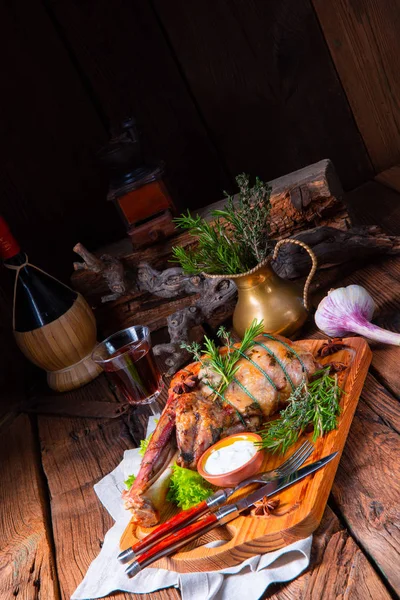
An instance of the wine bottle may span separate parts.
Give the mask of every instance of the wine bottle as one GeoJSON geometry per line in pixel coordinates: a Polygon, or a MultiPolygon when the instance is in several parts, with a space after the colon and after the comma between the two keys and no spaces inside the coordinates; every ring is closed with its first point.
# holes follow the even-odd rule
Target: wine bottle
{"type": "Polygon", "coordinates": [[[20,332],[27,332],[43,326],[56,320],[69,310],[77,298],[77,293],[57,280],[27,262],[27,255],[20,248],[3,218],[0,215],[0,256],[3,260],[5,267],[15,271],[16,283],[14,298],[15,305],[14,310],[14,330],[20,332]]]}
{"type": "Polygon", "coordinates": [[[64,391],[78,387],[96,377],[101,371],[98,365],[91,360],[91,354],[96,344],[96,326],[93,313],[82,296],[55,278],[29,263],[28,258],[14,238],[5,220],[0,215],[0,256],[3,260],[5,267],[15,272],[15,280],[13,304],[13,324],[14,336],[19,347],[29,360],[48,372],[47,380],[50,387],[58,391],[64,391]]]}

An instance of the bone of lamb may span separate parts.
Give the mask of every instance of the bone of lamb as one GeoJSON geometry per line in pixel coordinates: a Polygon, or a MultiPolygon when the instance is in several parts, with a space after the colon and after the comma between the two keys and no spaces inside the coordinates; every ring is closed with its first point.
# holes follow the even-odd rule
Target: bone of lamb
{"type": "Polygon", "coordinates": [[[168,478],[164,472],[177,455],[176,461],[180,466],[195,469],[201,454],[219,439],[240,431],[257,431],[265,419],[279,410],[287,401],[293,388],[313,374],[319,366],[311,353],[302,349],[301,343],[279,338],[272,340],[260,335],[254,346],[246,353],[250,361],[243,357],[237,361],[238,369],[235,378],[224,392],[225,402],[218,397],[211,388],[218,386],[218,380],[209,368],[203,368],[196,362],[179,371],[173,378],[170,385],[168,400],[144,455],[139,473],[130,490],[123,492],[125,508],[130,509],[136,522],[146,527],[157,525],[159,518],[158,508],[165,500],[168,478]]]}

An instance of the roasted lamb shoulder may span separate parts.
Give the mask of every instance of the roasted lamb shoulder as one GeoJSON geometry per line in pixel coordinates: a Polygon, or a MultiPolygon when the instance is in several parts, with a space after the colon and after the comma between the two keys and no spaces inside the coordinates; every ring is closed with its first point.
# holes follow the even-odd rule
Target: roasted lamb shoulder
{"type": "Polygon", "coordinates": [[[156,525],[159,519],[158,505],[162,505],[165,500],[168,477],[164,472],[177,453],[176,460],[180,466],[195,469],[198,461],[203,452],[219,439],[240,431],[254,431],[260,428],[264,420],[272,415],[285,405],[293,389],[315,372],[319,366],[310,352],[302,348],[301,342],[292,342],[283,338],[270,339],[261,335],[256,340],[256,344],[237,363],[238,368],[235,378],[224,391],[224,400],[215,393],[219,383],[218,377],[207,368],[196,362],[179,371],[171,381],[167,403],[145,453],[139,473],[130,490],[123,493],[125,507],[131,510],[135,520],[142,525],[148,527],[156,525]]]}

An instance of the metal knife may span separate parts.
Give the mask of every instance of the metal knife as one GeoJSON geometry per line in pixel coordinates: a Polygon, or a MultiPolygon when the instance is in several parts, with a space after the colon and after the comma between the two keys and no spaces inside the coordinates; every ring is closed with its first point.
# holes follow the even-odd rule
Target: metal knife
{"type": "Polygon", "coordinates": [[[166,537],[154,546],[138,555],[126,570],[127,576],[132,577],[151,564],[162,557],[173,553],[195,539],[214,528],[224,524],[236,518],[244,511],[263,498],[273,496],[300,481],[309,475],[317,471],[336,457],[338,453],[336,452],[300,469],[289,475],[270,482],[243,498],[232,504],[227,504],[216,511],[208,514],[189,525],[166,537]]]}

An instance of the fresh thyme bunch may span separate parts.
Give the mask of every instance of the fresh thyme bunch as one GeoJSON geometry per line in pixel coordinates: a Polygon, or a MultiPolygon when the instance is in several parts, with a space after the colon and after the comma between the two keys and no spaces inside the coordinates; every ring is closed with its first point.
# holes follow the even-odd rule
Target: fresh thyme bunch
{"type": "Polygon", "coordinates": [[[185,273],[190,274],[197,274],[203,272],[210,274],[230,275],[243,273],[253,268],[269,255],[271,247],[268,237],[269,230],[268,221],[270,210],[270,198],[271,188],[256,177],[255,185],[251,187],[248,175],[242,174],[236,178],[239,188],[239,196],[237,201],[231,196],[225,193],[227,200],[223,209],[211,211],[211,215],[214,220],[210,223],[198,216],[192,216],[189,211],[175,220],[179,227],[189,231],[197,240],[197,248],[187,249],[180,247],[173,247],[173,256],[175,261],[180,263],[185,273]]]}
{"type": "Polygon", "coordinates": [[[313,440],[336,428],[337,424],[337,417],[340,412],[339,402],[342,390],[338,386],[337,375],[330,376],[330,367],[326,367],[314,374],[312,381],[308,383],[304,380],[293,392],[290,397],[288,406],[281,412],[279,418],[273,421],[263,430],[259,432],[262,438],[261,446],[275,452],[285,453],[287,449],[295,443],[308,426],[312,425],[314,429],[313,440]]]}

